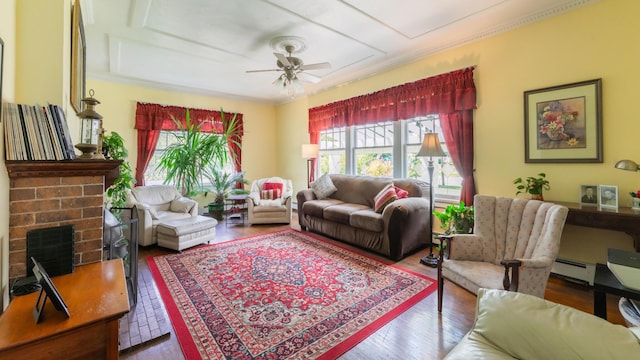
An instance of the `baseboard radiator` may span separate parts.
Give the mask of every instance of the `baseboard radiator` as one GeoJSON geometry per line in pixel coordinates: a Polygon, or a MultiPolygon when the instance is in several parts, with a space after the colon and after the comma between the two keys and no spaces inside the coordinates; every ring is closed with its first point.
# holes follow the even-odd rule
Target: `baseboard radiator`
{"type": "Polygon", "coordinates": [[[583,283],[587,283],[593,287],[595,272],[595,264],[581,263],[569,260],[561,259],[556,259],[552,267],[551,272],[554,274],[567,279],[568,280],[583,283]]]}

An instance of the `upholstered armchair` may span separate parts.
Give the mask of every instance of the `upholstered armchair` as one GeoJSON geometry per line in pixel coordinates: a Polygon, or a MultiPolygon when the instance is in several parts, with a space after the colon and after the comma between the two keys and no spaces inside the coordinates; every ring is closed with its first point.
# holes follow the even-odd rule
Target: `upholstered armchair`
{"type": "Polygon", "coordinates": [[[291,205],[293,188],[291,180],[285,179],[278,177],[266,178],[253,181],[247,201],[248,223],[253,224],[282,223],[290,224],[291,220],[291,205]]]}
{"type": "Polygon", "coordinates": [[[157,243],[157,238],[156,229],[157,225],[163,221],[180,219],[198,215],[198,203],[194,200],[182,196],[175,187],[164,185],[153,185],[149,186],[142,186],[136,187],[128,191],[126,205],[128,207],[136,206],[138,211],[139,245],[146,246],[157,243]]]}
{"type": "Polygon", "coordinates": [[[477,295],[479,288],[501,289],[520,292],[543,298],[551,268],[557,256],[562,232],[568,212],[566,206],[535,200],[478,195],[474,199],[474,214],[475,218],[473,234],[455,234],[440,237],[443,250],[440,251],[438,267],[438,311],[442,310],[443,286],[445,278],[477,295]]]}

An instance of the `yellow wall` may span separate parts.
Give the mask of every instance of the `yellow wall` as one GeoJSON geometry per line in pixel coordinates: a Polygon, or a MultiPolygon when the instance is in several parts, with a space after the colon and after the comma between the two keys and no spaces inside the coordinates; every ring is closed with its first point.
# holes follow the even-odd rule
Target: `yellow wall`
{"type": "MultiPolygon", "coordinates": [[[[3,0],[0,4],[0,37],[4,41],[2,61],[2,95],[1,102],[10,102],[15,100],[15,72],[16,66],[15,57],[16,21],[15,16],[16,0],[3,0]]],[[[0,309],[4,309],[8,303],[8,243],[9,211],[2,211],[0,217],[0,309]]],[[[5,165],[0,165],[0,204],[4,204],[3,208],[8,210],[9,198],[9,181],[5,165]]],[[[0,129],[0,149],[4,149],[4,131],[0,129]]],[[[4,163],[4,156],[0,156],[0,162],[4,163]]]]}

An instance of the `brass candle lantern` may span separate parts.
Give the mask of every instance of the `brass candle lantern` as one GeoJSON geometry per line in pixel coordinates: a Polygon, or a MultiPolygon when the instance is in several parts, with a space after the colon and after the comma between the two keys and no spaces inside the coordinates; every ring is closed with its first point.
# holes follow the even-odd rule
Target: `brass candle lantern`
{"type": "Polygon", "coordinates": [[[85,110],[78,114],[78,116],[81,120],[82,124],[81,129],[81,143],[74,146],[83,153],[77,158],[82,159],[106,159],[102,153],[102,141],[104,129],[102,127],[102,121],[103,117],[94,110],[95,106],[101,103],[93,97],[94,93],[93,88],[89,92],[90,97],[81,100],[86,106],[85,110]]]}

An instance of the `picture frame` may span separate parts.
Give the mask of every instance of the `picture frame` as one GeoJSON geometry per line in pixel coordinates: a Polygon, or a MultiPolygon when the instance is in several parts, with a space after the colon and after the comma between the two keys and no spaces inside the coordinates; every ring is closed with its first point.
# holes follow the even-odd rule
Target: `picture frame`
{"type": "Polygon", "coordinates": [[[579,201],[581,205],[590,206],[598,206],[598,185],[580,185],[580,192],[579,201]]]}
{"type": "Polygon", "coordinates": [[[84,98],[85,90],[86,60],[86,47],[84,30],[80,5],[80,0],[75,0],[72,13],[72,17],[71,68],[71,78],[70,101],[72,106],[77,114],[83,111],[83,104],[81,100],[84,98]]]}
{"type": "Polygon", "coordinates": [[[598,204],[600,208],[618,209],[618,187],[614,185],[598,185],[598,204]]]}
{"type": "Polygon", "coordinates": [[[50,299],[56,310],[63,312],[68,319],[70,314],[67,306],[51,279],[43,267],[35,258],[31,257],[31,260],[34,265],[33,272],[36,278],[41,285],[41,289],[34,308],[33,311],[33,316],[36,323],[39,323],[42,319],[42,313],[46,304],[46,300],[50,299]]]}
{"type": "Polygon", "coordinates": [[[524,91],[525,156],[525,163],[603,163],[602,106],[602,79],[594,79],[585,81],[532,90],[524,91]]]}

